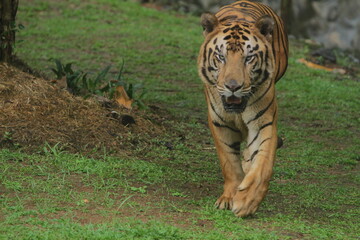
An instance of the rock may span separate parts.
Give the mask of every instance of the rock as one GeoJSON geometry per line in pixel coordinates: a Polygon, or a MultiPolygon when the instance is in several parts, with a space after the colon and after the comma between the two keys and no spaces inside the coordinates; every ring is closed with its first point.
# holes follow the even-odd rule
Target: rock
{"type": "Polygon", "coordinates": [[[126,114],[122,115],[121,116],[121,122],[124,126],[128,126],[136,123],[134,118],[130,115],[124,115],[126,114]]]}
{"type": "Polygon", "coordinates": [[[325,60],[331,63],[336,63],[336,55],[334,53],[333,49],[324,48],[320,48],[312,52],[311,55],[315,57],[321,57],[325,60]]]}

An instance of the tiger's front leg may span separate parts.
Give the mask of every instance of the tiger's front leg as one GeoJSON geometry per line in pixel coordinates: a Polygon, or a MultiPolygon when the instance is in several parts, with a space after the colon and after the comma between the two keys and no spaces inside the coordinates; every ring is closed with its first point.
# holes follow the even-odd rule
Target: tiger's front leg
{"type": "Polygon", "coordinates": [[[259,205],[264,198],[268,190],[274,162],[277,145],[277,112],[276,99],[274,98],[265,112],[261,112],[262,116],[255,115],[255,117],[250,117],[245,121],[248,127],[248,131],[247,148],[244,152],[244,160],[243,164],[246,174],[243,180],[237,189],[235,196],[233,197],[232,210],[237,216],[242,217],[252,214],[258,209],[259,205]]]}
{"type": "Polygon", "coordinates": [[[244,173],[241,166],[240,151],[240,144],[247,132],[243,132],[238,128],[224,120],[224,116],[220,113],[222,109],[216,109],[212,102],[216,102],[213,93],[209,88],[205,92],[208,105],[208,120],[210,129],[213,137],[220,163],[224,180],[224,192],[218,199],[215,204],[216,207],[220,209],[232,209],[233,198],[237,192],[237,188],[244,178],[244,173]],[[211,97],[213,101],[209,101],[211,97]]]}
{"type": "Polygon", "coordinates": [[[232,209],[233,198],[237,192],[237,189],[244,177],[244,173],[241,166],[240,155],[240,144],[241,136],[240,131],[230,126],[225,125],[209,117],[209,125],[211,130],[220,162],[222,173],[224,180],[224,190],[223,194],[219,197],[215,204],[216,207],[220,209],[232,209]]]}

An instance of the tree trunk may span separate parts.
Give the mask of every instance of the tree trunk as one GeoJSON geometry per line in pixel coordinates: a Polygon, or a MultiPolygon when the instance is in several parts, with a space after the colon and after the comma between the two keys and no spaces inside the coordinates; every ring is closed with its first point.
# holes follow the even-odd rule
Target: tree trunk
{"type": "Polygon", "coordinates": [[[290,34],[292,33],[291,28],[292,27],[293,15],[292,0],[281,0],[281,18],[282,18],[284,22],[285,28],[288,34],[290,34]]]}
{"type": "Polygon", "coordinates": [[[18,0],[0,0],[0,62],[4,61],[5,62],[11,62],[13,58],[13,49],[15,42],[15,33],[16,29],[15,20],[16,15],[18,6],[18,0]]]}

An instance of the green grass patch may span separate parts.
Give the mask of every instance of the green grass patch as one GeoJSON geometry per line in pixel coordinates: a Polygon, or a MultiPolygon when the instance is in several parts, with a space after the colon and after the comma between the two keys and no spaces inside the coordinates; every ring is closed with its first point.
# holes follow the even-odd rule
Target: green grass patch
{"type": "Polygon", "coordinates": [[[360,100],[358,96],[359,83],[350,77],[310,69],[295,61],[306,54],[308,48],[299,42],[291,42],[291,55],[287,74],[277,85],[279,109],[279,135],[284,138],[284,146],[278,151],[274,174],[267,197],[254,217],[243,219],[235,218],[231,212],[213,209],[213,204],[222,191],[222,178],[217,158],[206,122],[206,109],[201,82],[197,76],[196,63],[197,53],[202,40],[199,18],[146,8],[132,2],[109,0],[92,0],[88,2],[72,0],[62,1],[35,0],[20,2],[18,19],[25,27],[18,35],[17,55],[35,69],[44,72],[48,77],[55,78],[51,71],[54,63],[48,60],[55,57],[63,62],[71,62],[81,70],[94,73],[111,64],[117,70],[125,59],[124,73],[125,81],[143,85],[147,93],[142,100],[145,104],[159,106],[167,113],[162,115],[166,133],[153,139],[135,136],[124,141],[137,141],[136,147],[131,153],[114,156],[105,151],[96,153],[95,158],[63,152],[59,145],[52,146],[46,145],[36,154],[29,155],[18,151],[4,149],[0,151],[0,239],[148,239],[355,239],[359,237],[359,172],[360,100]]]}

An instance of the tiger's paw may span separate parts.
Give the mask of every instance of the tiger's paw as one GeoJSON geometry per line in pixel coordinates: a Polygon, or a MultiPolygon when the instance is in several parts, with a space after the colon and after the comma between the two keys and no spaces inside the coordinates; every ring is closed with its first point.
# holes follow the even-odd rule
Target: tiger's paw
{"type": "Polygon", "coordinates": [[[224,196],[224,193],[215,203],[215,207],[222,210],[228,210],[232,209],[233,205],[232,207],[232,197],[224,196]]]}
{"type": "Polygon", "coordinates": [[[267,192],[269,184],[268,181],[262,181],[258,179],[254,178],[249,178],[252,177],[247,175],[248,179],[245,178],[243,183],[239,185],[237,192],[233,198],[232,207],[231,209],[236,216],[241,217],[245,217],[254,214],[258,208],[261,202],[264,198],[267,192]]]}
{"type": "Polygon", "coordinates": [[[223,193],[218,199],[215,203],[215,207],[219,209],[231,210],[233,206],[232,204],[233,200],[232,200],[236,193],[237,193],[237,189],[239,185],[241,182],[239,179],[238,181],[228,182],[227,181],[224,185],[224,191],[223,193]]]}

